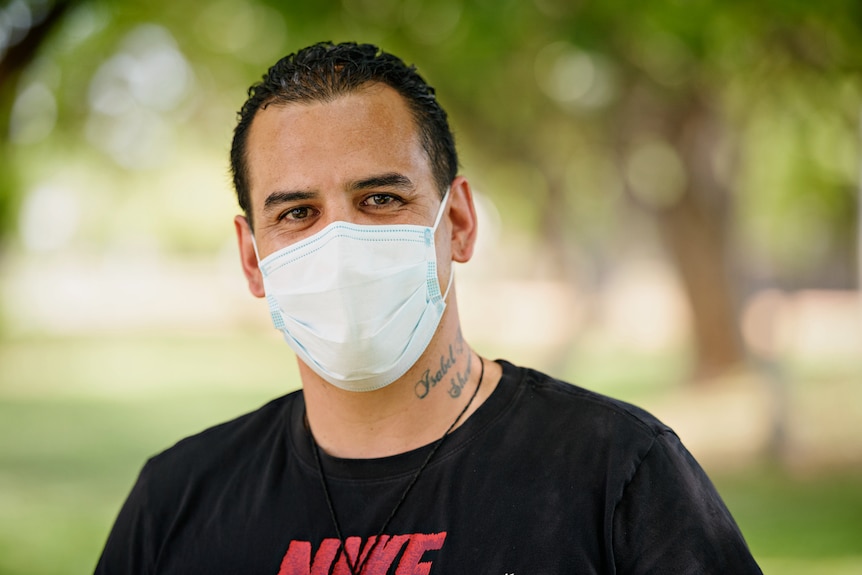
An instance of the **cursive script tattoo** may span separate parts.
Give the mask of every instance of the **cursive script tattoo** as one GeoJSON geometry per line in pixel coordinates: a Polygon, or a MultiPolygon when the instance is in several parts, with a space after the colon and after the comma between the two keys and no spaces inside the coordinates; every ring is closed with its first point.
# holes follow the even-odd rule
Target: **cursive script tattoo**
{"type": "MultiPolygon", "coordinates": [[[[463,337],[459,328],[455,343],[448,346],[448,354],[440,356],[439,369],[432,373],[430,369],[425,370],[421,378],[416,383],[414,387],[414,392],[419,399],[423,399],[427,396],[431,389],[444,379],[456,362],[456,356],[459,357],[463,355],[465,347],[463,337]]],[[[470,367],[468,362],[467,371],[468,376],[470,367]]]]}
{"type": "Polygon", "coordinates": [[[451,381],[451,386],[448,392],[452,398],[458,398],[461,394],[462,391],[468,382],[471,374],[472,364],[472,353],[468,358],[468,363],[463,374],[456,372],[455,376],[451,381]]]}
{"type": "Polygon", "coordinates": [[[455,362],[454,347],[450,344],[448,354],[440,357],[440,367],[435,373],[431,373],[430,369],[426,370],[421,378],[415,385],[415,394],[421,399],[427,396],[431,388],[435,387],[446,375],[455,362]]]}

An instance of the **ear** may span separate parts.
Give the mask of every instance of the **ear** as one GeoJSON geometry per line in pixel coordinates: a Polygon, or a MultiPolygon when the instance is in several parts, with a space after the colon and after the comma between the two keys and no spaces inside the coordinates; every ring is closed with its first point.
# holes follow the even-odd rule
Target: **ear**
{"type": "Polygon", "coordinates": [[[477,227],[476,213],[471,189],[466,177],[458,176],[453,181],[451,185],[448,212],[448,216],[451,227],[451,243],[452,259],[457,262],[462,263],[469,261],[473,254],[476,239],[477,227]]]}
{"type": "Polygon", "coordinates": [[[258,266],[257,256],[252,241],[252,232],[249,224],[247,220],[244,216],[237,215],[234,220],[242,268],[248,283],[248,288],[252,295],[260,298],[264,297],[265,293],[263,286],[262,276],[258,266]]]}

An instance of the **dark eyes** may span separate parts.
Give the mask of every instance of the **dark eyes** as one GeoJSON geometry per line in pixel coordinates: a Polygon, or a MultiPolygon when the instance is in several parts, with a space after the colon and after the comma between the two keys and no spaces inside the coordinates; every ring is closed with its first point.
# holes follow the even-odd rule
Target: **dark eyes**
{"type": "Polygon", "coordinates": [[[311,215],[311,208],[307,207],[297,207],[290,210],[283,214],[282,219],[299,220],[305,219],[311,215]]]}
{"type": "Polygon", "coordinates": [[[365,199],[362,203],[369,206],[373,207],[386,206],[399,200],[394,195],[387,194],[373,194],[365,199]]]}

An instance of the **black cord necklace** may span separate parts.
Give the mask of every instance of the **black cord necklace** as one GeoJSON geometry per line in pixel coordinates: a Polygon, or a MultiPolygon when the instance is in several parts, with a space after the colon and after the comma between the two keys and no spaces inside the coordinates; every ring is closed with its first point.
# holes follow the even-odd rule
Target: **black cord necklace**
{"type": "Polygon", "coordinates": [[[351,562],[334,508],[328,485],[321,462],[319,448],[309,428],[309,434],[317,468],[333,524],[340,544],[340,548],[343,552],[351,575],[361,575],[364,566],[379,542],[381,537],[423,472],[446,438],[469,409],[478,393],[484,374],[484,361],[479,357],[481,366],[479,379],[476,387],[468,402],[446,431],[435,443],[425,459],[418,469],[402,494],[399,500],[381,527],[375,539],[362,560],[357,556],[355,562],[351,562]]]}

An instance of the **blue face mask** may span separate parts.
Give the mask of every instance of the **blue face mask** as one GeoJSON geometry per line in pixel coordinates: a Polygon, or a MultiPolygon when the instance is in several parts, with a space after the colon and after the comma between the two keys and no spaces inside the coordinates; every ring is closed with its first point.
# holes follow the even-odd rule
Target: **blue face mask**
{"type": "Polygon", "coordinates": [[[434,236],[448,200],[447,190],[432,227],[413,225],[359,225],[335,221],[314,235],[271,254],[259,262],[267,299],[274,324],[300,359],[325,380],[340,388],[351,391],[372,391],[394,382],[416,363],[432,339],[446,306],[445,300],[452,283],[451,272],[445,294],[441,293],[438,277],[434,236]]]}

